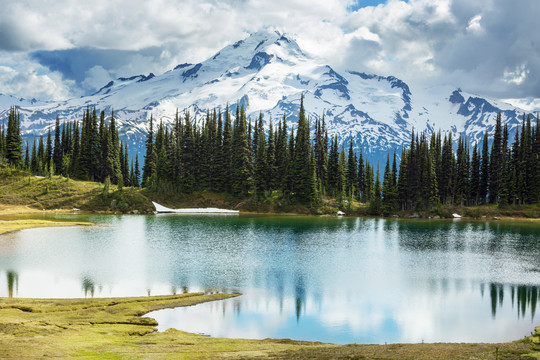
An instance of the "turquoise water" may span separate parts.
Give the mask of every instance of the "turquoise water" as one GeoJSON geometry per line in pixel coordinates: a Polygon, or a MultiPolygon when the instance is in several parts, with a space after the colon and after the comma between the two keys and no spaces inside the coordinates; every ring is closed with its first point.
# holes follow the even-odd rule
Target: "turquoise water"
{"type": "Polygon", "coordinates": [[[398,220],[345,218],[234,216],[73,216],[65,215],[58,218],[95,221],[101,225],[92,227],[30,229],[0,237],[0,296],[33,297],[93,297],[154,295],[199,291],[212,292],[216,291],[241,292],[242,296],[233,299],[150,313],[158,321],[160,330],[173,327],[183,330],[223,337],[262,338],[287,338],[342,343],[449,342],[472,341],[494,342],[520,339],[540,324],[537,308],[540,294],[540,225],[524,223],[398,220]]]}

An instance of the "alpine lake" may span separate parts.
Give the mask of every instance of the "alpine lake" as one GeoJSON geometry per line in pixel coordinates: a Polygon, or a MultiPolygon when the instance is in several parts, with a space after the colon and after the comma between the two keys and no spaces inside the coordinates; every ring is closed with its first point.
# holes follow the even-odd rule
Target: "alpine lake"
{"type": "Polygon", "coordinates": [[[0,296],[47,298],[137,296],[195,292],[240,292],[239,297],[182,308],[160,310],[147,315],[158,320],[160,331],[171,328],[218,337],[239,338],[281,338],[338,343],[502,342],[520,339],[531,333],[540,321],[540,223],[454,220],[422,220],[281,216],[225,215],[208,216],[162,214],[158,215],[44,215],[40,218],[95,222],[97,226],[29,229],[0,236],[0,296]]]}

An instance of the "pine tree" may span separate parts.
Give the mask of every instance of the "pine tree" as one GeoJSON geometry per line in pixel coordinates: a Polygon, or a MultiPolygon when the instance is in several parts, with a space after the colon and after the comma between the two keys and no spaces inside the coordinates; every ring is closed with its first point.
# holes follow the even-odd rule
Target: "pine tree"
{"type": "Polygon", "coordinates": [[[367,202],[371,203],[374,193],[374,176],[373,169],[369,162],[366,161],[366,166],[365,177],[364,181],[365,187],[364,194],[365,192],[365,202],[367,202]]]}
{"type": "MultiPolygon", "coordinates": [[[[80,172],[79,167],[80,169],[80,138],[79,123],[75,122],[73,125],[73,134],[72,139],[73,145],[71,153],[71,161],[70,172],[71,176],[76,177],[80,172]]],[[[38,158],[39,156],[39,150],[38,152],[38,158]]],[[[41,148],[41,143],[40,146],[41,148]]]]}
{"type": "Polygon", "coordinates": [[[351,135],[349,142],[349,147],[347,165],[347,173],[346,192],[348,197],[352,197],[356,191],[357,169],[357,161],[356,154],[354,153],[352,137],[351,135]]]}
{"type": "Polygon", "coordinates": [[[141,177],[140,171],[138,151],[137,150],[135,161],[135,173],[134,171],[135,176],[134,178],[135,182],[134,182],[133,186],[138,187],[140,186],[140,175],[141,177]]]}
{"type": "Polygon", "coordinates": [[[501,115],[502,114],[498,113],[496,123],[491,152],[490,158],[489,177],[489,203],[497,203],[498,199],[498,195],[500,183],[502,166],[502,136],[501,115]]]}
{"type": "Polygon", "coordinates": [[[258,125],[255,130],[254,138],[256,138],[258,142],[257,147],[255,152],[256,156],[255,161],[254,181],[255,189],[255,197],[260,200],[264,198],[264,193],[267,189],[268,161],[267,163],[266,144],[264,130],[262,127],[262,121],[260,117],[260,126],[258,125]]]}
{"type": "Polygon", "coordinates": [[[427,164],[428,168],[429,187],[428,202],[428,209],[434,209],[438,207],[440,203],[440,199],[438,191],[439,189],[437,173],[437,162],[435,154],[439,153],[438,152],[437,146],[434,151],[429,153],[427,164]]]}
{"type": "Polygon", "coordinates": [[[222,162],[223,170],[223,190],[227,192],[232,192],[232,175],[233,171],[232,167],[233,147],[233,140],[232,125],[231,118],[228,104],[225,111],[225,123],[223,133],[223,164],[222,162]]]}
{"type": "Polygon", "coordinates": [[[91,156],[90,134],[91,132],[90,127],[89,110],[87,107],[87,111],[83,113],[81,128],[79,157],[77,178],[86,180],[90,179],[91,156]]]}
{"type": "Polygon", "coordinates": [[[274,190],[278,188],[278,185],[275,177],[277,170],[275,158],[276,149],[272,119],[270,119],[269,124],[268,137],[266,155],[267,166],[266,169],[266,187],[271,190],[274,190]]]}
{"type": "Polygon", "coordinates": [[[328,157],[328,162],[327,181],[326,179],[327,189],[328,193],[332,196],[338,196],[338,180],[339,162],[338,139],[336,134],[334,138],[331,142],[330,147],[330,151],[328,157]]]}
{"type": "Polygon", "coordinates": [[[325,118],[323,113],[321,121],[317,121],[316,128],[314,147],[316,174],[319,184],[320,182],[319,190],[322,194],[326,193],[327,184],[326,183],[327,178],[328,152],[328,137],[326,132],[325,123],[325,118]]]}
{"type": "Polygon", "coordinates": [[[306,118],[303,103],[303,94],[301,98],[299,117],[296,137],[293,167],[293,177],[294,175],[293,187],[297,200],[302,203],[306,204],[312,202],[315,197],[313,190],[315,186],[310,162],[311,148],[309,123],[306,118]]]}
{"type": "Polygon", "coordinates": [[[39,173],[38,162],[37,147],[35,138],[34,137],[33,143],[31,157],[30,169],[33,174],[37,174],[39,173]]]}
{"type": "Polygon", "coordinates": [[[344,199],[346,190],[347,182],[347,162],[345,152],[343,146],[339,154],[338,167],[336,177],[337,181],[336,186],[336,199],[340,202],[344,199]]]}
{"type": "MultiPolygon", "coordinates": [[[[190,113],[186,112],[184,116],[184,129],[183,136],[181,140],[182,154],[183,171],[181,175],[181,188],[184,193],[192,193],[195,189],[196,186],[195,172],[196,163],[194,162],[195,152],[195,139],[193,131],[193,127],[191,122],[190,113]]],[[[156,146],[158,145],[157,138],[156,139],[156,146]]]]}
{"type": "Polygon", "coordinates": [[[360,151],[358,161],[357,185],[357,194],[359,201],[364,202],[365,202],[365,195],[364,191],[365,185],[364,181],[365,179],[365,169],[362,146],[361,148],[360,146],[360,151]]]}
{"type": "Polygon", "coordinates": [[[377,170],[375,178],[375,183],[373,189],[373,194],[370,202],[369,209],[371,214],[376,215],[380,214],[381,212],[381,202],[382,204],[381,195],[381,189],[380,178],[379,167],[377,164],[377,170]]]}
{"type": "Polygon", "coordinates": [[[453,191],[455,175],[454,173],[455,169],[455,159],[454,154],[452,149],[453,145],[452,138],[452,133],[450,133],[444,137],[442,148],[441,163],[442,170],[441,177],[439,180],[439,192],[441,203],[446,204],[453,204],[453,191]]]}
{"type": "Polygon", "coordinates": [[[387,157],[384,174],[382,190],[382,203],[381,210],[384,215],[388,215],[392,213],[396,210],[397,200],[397,189],[395,188],[394,177],[393,173],[390,166],[390,159],[388,154],[387,157]]]}
{"type": "MultiPolygon", "coordinates": [[[[50,128],[49,127],[46,143],[45,154],[44,167],[47,173],[50,170],[52,162],[52,140],[50,128]]],[[[49,174],[52,175],[54,174],[49,174]]]]}
{"type": "Polygon", "coordinates": [[[469,198],[474,205],[478,205],[480,197],[480,156],[478,150],[477,144],[475,144],[473,150],[472,158],[471,163],[471,175],[469,193],[469,198]]]}
{"type": "Polygon", "coordinates": [[[58,116],[56,117],[55,128],[54,145],[53,154],[52,156],[54,165],[56,172],[61,173],[62,171],[62,157],[63,153],[61,143],[61,134],[59,118],[58,116]]]}
{"type": "Polygon", "coordinates": [[[534,134],[532,150],[532,159],[534,163],[533,174],[533,188],[534,190],[532,194],[532,200],[536,203],[540,202],[540,115],[537,115],[536,124],[534,134]]]}
{"type": "Polygon", "coordinates": [[[220,192],[225,190],[224,186],[225,166],[224,162],[223,141],[223,123],[221,109],[218,114],[217,123],[216,141],[215,162],[215,169],[214,173],[215,183],[215,190],[220,192]]]}
{"type": "Polygon", "coordinates": [[[0,163],[2,163],[4,161],[6,152],[6,137],[4,127],[4,122],[2,119],[2,123],[0,129],[0,163]]]}
{"type": "Polygon", "coordinates": [[[109,129],[110,141],[111,147],[109,150],[109,156],[111,167],[111,182],[114,184],[119,184],[122,177],[121,165],[120,158],[120,151],[121,151],[118,131],[116,127],[116,120],[114,116],[114,111],[112,111],[109,129]]]}
{"type": "Polygon", "coordinates": [[[480,176],[479,193],[480,203],[485,203],[487,197],[489,185],[489,177],[490,179],[489,170],[489,165],[490,161],[489,152],[489,143],[487,130],[484,134],[481,161],[480,176]]]}
{"type": "Polygon", "coordinates": [[[456,203],[460,206],[466,205],[466,201],[468,197],[468,181],[469,177],[468,166],[468,157],[466,148],[465,139],[460,138],[458,144],[456,168],[455,197],[456,203]]]}
{"type": "Polygon", "coordinates": [[[275,158],[276,168],[276,173],[274,177],[275,188],[280,190],[285,191],[287,184],[287,175],[289,164],[289,153],[287,145],[287,132],[286,119],[284,115],[280,123],[278,128],[278,132],[276,142],[275,158]]]}
{"type": "Polygon", "coordinates": [[[28,170],[30,167],[30,162],[29,147],[28,142],[26,142],[25,151],[24,164],[24,168],[28,170]]]}
{"type": "Polygon", "coordinates": [[[22,149],[22,139],[20,133],[20,115],[15,107],[11,107],[9,112],[8,119],[8,124],[5,139],[5,156],[7,161],[11,166],[18,167],[22,165],[23,158],[22,149]]]}
{"type": "Polygon", "coordinates": [[[153,117],[151,114],[150,120],[147,140],[146,141],[146,153],[144,159],[143,171],[142,178],[142,187],[148,187],[150,178],[153,175],[155,166],[155,156],[153,134],[153,117]]]}
{"type": "Polygon", "coordinates": [[[243,104],[237,116],[235,123],[232,142],[233,143],[232,166],[232,190],[233,194],[242,197],[247,196],[252,180],[251,170],[252,164],[251,160],[252,148],[249,139],[247,125],[247,121],[243,104]]]}
{"type": "Polygon", "coordinates": [[[398,200],[399,201],[401,210],[406,210],[408,202],[408,181],[406,177],[408,172],[408,168],[407,170],[409,156],[405,148],[402,149],[400,168],[397,182],[398,200]]]}

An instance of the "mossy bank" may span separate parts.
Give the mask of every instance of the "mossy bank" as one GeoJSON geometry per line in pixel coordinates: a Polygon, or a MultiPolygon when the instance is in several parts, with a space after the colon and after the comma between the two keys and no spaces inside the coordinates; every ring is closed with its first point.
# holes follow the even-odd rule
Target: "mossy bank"
{"type": "Polygon", "coordinates": [[[538,333],[525,339],[513,342],[496,344],[458,344],[450,343],[428,344],[352,345],[339,345],[278,339],[255,340],[214,338],[171,329],[158,334],[155,320],[144,316],[148,312],[160,309],[191,305],[233,297],[239,294],[214,294],[192,293],[179,295],[129,298],[77,299],[26,299],[0,298],[0,354],[3,359],[62,358],[86,358],[129,359],[133,358],[164,359],[270,358],[275,359],[535,359],[540,358],[540,337],[538,333]]]}

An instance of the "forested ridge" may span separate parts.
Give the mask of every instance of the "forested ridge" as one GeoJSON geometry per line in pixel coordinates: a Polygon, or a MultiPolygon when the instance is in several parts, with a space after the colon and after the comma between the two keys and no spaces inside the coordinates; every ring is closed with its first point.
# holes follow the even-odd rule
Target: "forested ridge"
{"type": "Polygon", "coordinates": [[[120,186],[145,187],[155,192],[189,194],[203,191],[227,193],[239,198],[251,197],[254,202],[262,202],[271,197],[316,208],[332,197],[342,204],[350,204],[355,201],[368,204],[370,214],[389,215],[399,211],[429,211],[444,206],[463,206],[487,204],[509,205],[534,204],[540,201],[540,133],[539,120],[524,116],[514,138],[510,140],[507,125],[503,125],[499,114],[492,140],[486,130],[480,149],[477,143],[470,149],[465,138],[459,138],[455,149],[451,133],[413,133],[409,147],[399,153],[388,153],[386,164],[371,164],[363,158],[363,149],[355,153],[352,140],[340,143],[337,137],[329,138],[324,117],[315,121],[313,133],[306,117],[302,98],[296,126],[287,128],[285,116],[275,124],[270,119],[266,128],[261,115],[253,121],[247,119],[244,108],[237,106],[233,115],[226,106],[225,111],[209,110],[201,126],[196,126],[188,112],[177,114],[170,128],[151,118],[141,175],[138,155],[130,161],[127,146],[119,138],[114,112],[109,116],[88,107],[81,121],[62,122],[57,118],[54,130],[30,144],[23,144],[20,132],[20,115],[14,106],[10,109],[7,127],[0,128],[0,161],[15,167],[27,169],[37,175],[61,174],[67,177],[116,184],[120,186]]]}

